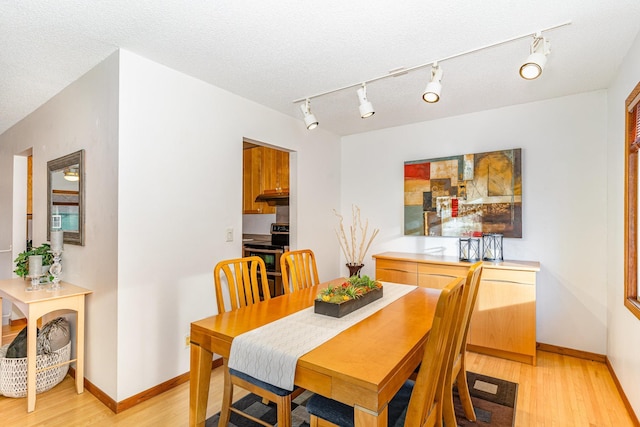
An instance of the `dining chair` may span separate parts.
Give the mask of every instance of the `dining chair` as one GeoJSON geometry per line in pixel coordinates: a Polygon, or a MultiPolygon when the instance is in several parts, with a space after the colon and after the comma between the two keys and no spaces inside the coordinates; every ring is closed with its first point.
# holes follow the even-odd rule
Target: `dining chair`
{"type": "MultiPolygon", "coordinates": [[[[461,314],[464,279],[458,279],[453,281],[441,290],[431,328],[426,344],[422,363],[423,367],[419,372],[415,381],[407,380],[388,404],[387,410],[389,426],[400,426],[415,427],[438,426],[442,424],[442,396],[448,370],[445,365],[450,362],[451,351],[455,342],[456,320],[461,314]]],[[[307,402],[306,408],[310,415],[310,427],[337,425],[341,427],[354,427],[354,411],[353,407],[314,393],[307,402]]]]}
{"type": "MultiPolygon", "coordinates": [[[[468,387],[466,369],[466,346],[470,322],[477,298],[483,265],[482,260],[469,267],[465,281],[461,315],[456,319],[454,344],[450,358],[451,363],[447,365],[450,372],[446,374],[447,382],[443,390],[443,412],[445,425],[456,425],[453,395],[453,385],[457,385],[459,397],[463,407],[466,419],[475,423],[476,417],[468,387]]],[[[420,365],[410,378],[415,379],[419,371],[420,365]]]]}
{"type": "MultiPolygon", "coordinates": [[[[222,313],[255,304],[261,301],[270,299],[265,262],[259,257],[253,256],[222,261],[217,264],[214,269],[214,278],[218,312],[222,313]],[[230,299],[230,310],[226,309],[223,296],[223,289],[227,289],[230,299]]],[[[271,427],[271,425],[232,406],[233,390],[234,386],[238,386],[250,392],[263,398],[263,403],[274,402],[277,407],[277,420],[278,426],[291,427],[291,399],[302,392],[297,390],[292,391],[280,388],[262,381],[236,370],[228,368],[228,361],[225,357],[223,361],[224,371],[224,382],[222,404],[219,423],[220,426],[227,426],[230,418],[230,413],[234,412],[242,416],[267,427],[271,427]]]]}
{"type": "Polygon", "coordinates": [[[453,385],[457,385],[458,394],[464,410],[465,416],[469,421],[476,422],[476,417],[467,382],[466,361],[466,347],[470,322],[477,298],[481,276],[484,264],[480,261],[470,266],[467,275],[462,300],[462,306],[461,315],[456,325],[455,340],[452,351],[450,370],[446,377],[447,380],[444,387],[443,404],[443,412],[445,424],[455,426],[456,422],[453,397],[453,385]]]}
{"type": "Polygon", "coordinates": [[[284,289],[284,293],[288,293],[313,286],[320,283],[316,263],[315,256],[312,250],[308,249],[301,249],[303,250],[288,251],[282,254],[280,259],[281,267],[282,281],[284,289]]]}

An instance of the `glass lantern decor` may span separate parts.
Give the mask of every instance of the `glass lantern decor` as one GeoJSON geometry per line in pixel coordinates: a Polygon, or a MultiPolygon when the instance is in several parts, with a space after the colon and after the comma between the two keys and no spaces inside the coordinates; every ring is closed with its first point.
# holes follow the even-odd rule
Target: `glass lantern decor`
{"type": "Polygon", "coordinates": [[[480,239],[478,238],[468,237],[470,238],[459,238],[459,260],[462,261],[474,262],[480,260],[480,239]]]}
{"type": "Polygon", "coordinates": [[[482,238],[483,242],[483,255],[482,259],[488,261],[503,261],[503,234],[490,233],[488,234],[483,234],[482,238]]]}

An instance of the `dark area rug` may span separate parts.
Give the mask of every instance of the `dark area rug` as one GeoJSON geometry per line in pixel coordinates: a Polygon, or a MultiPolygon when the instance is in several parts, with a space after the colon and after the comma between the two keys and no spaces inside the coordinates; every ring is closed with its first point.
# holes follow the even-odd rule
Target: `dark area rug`
{"type": "MultiPolygon", "coordinates": [[[[517,398],[517,384],[507,381],[470,372],[467,372],[467,380],[478,422],[472,423],[465,419],[463,410],[456,391],[454,387],[454,400],[457,422],[460,427],[473,426],[514,427],[515,405],[517,398]]],[[[271,424],[276,424],[276,409],[275,404],[264,405],[261,398],[253,394],[249,394],[236,402],[233,406],[250,413],[256,417],[271,424]]],[[[309,416],[305,408],[305,404],[311,393],[306,391],[292,401],[292,427],[309,427],[309,416]]],[[[231,413],[229,427],[261,427],[260,425],[234,413],[231,413]]],[[[217,414],[206,420],[206,427],[218,427],[219,414],[217,414]]]]}
{"type": "MultiPolygon", "coordinates": [[[[253,394],[248,395],[234,403],[233,406],[258,418],[274,426],[277,419],[277,413],[276,406],[273,402],[266,406],[262,402],[262,398],[253,394]]],[[[311,392],[305,391],[292,401],[292,422],[291,427],[309,427],[309,415],[305,408],[305,403],[312,394],[311,392]]],[[[230,418],[229,427],[264,427],[259,424],[252,421],[231,411],[230,418]]],[[[205,427],[218,427],[219,413],[218,413],[206,420],[205,427]]]]}
{"type": "Polygon", "coordinates": [[[468,421],[464,416],[462,405],[459,399],[457,390],[454,386],[454,404],[457,423],[460,427],[471,426],[480,426],[511,427],[515,426],[515,407],[517,399],[518,384],[504,380],[470,372],[467,372],[467,381],[477,419],[475,423],[468,421]]]}

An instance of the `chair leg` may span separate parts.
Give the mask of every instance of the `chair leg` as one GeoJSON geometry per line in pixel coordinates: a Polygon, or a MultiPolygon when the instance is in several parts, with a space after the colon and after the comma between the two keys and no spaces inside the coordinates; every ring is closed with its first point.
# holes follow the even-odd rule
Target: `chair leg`
{"type": "Polygon", "coordinates": [[[468,386],[467,382],[465,358],[465,352],[463,351],[461,358],[461,363],[459,372],[458,372],[456,381],[457,383],[458,393],[464,410],[465,416],[469,421],[476,422],[476,417],[468,386]]]}
{"type": "Polygon", "coordinates": [[[291,427],[291,394],[284,396],[277,401],[277,419],[278,427],[291,427]]]}
{"type": "MultiPolygon", "coordinates": [[[[447,427],[456,427],[457,425],[455,416],[455,412],[452,392],[445,391],[443,396],[442,407],[442,413],[444,421],[444,425],[447,427]]],[[[439,421],[442,418],[438,418],[439,421]]],[[[437,423],[436,425],[442,425],[437,423]]]]}
{"type": "Polygon", "coordinates": [[[226,359],[223,360],[224,378],[222,404],[220,413],[219,426],[224,427],[228,425],[230,417],[230,409],[232,404],[233,394],[233,386],[229,372],[226,359]]]}

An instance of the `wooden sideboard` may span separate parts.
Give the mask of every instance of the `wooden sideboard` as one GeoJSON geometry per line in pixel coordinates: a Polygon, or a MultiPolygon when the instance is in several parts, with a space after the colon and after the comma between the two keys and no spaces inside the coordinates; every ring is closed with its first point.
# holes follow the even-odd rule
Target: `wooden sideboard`
{"type": "MultiPolygon", "coordinates": [[[[483,264],[483,269],[478,297],[471,321],[467,347],[468,350],[535,365],[536,361],[536,274],[540,269],[539,262],[521,261],[485,262],[483,264]]],[[[372,256],[376,261],[376,279],[384,281],[409,284],[433,288],[442,288],[454,278],[466,276],[470,263],[460,261],[456,258],[409,253],[387,252],[372,256]]]]}

